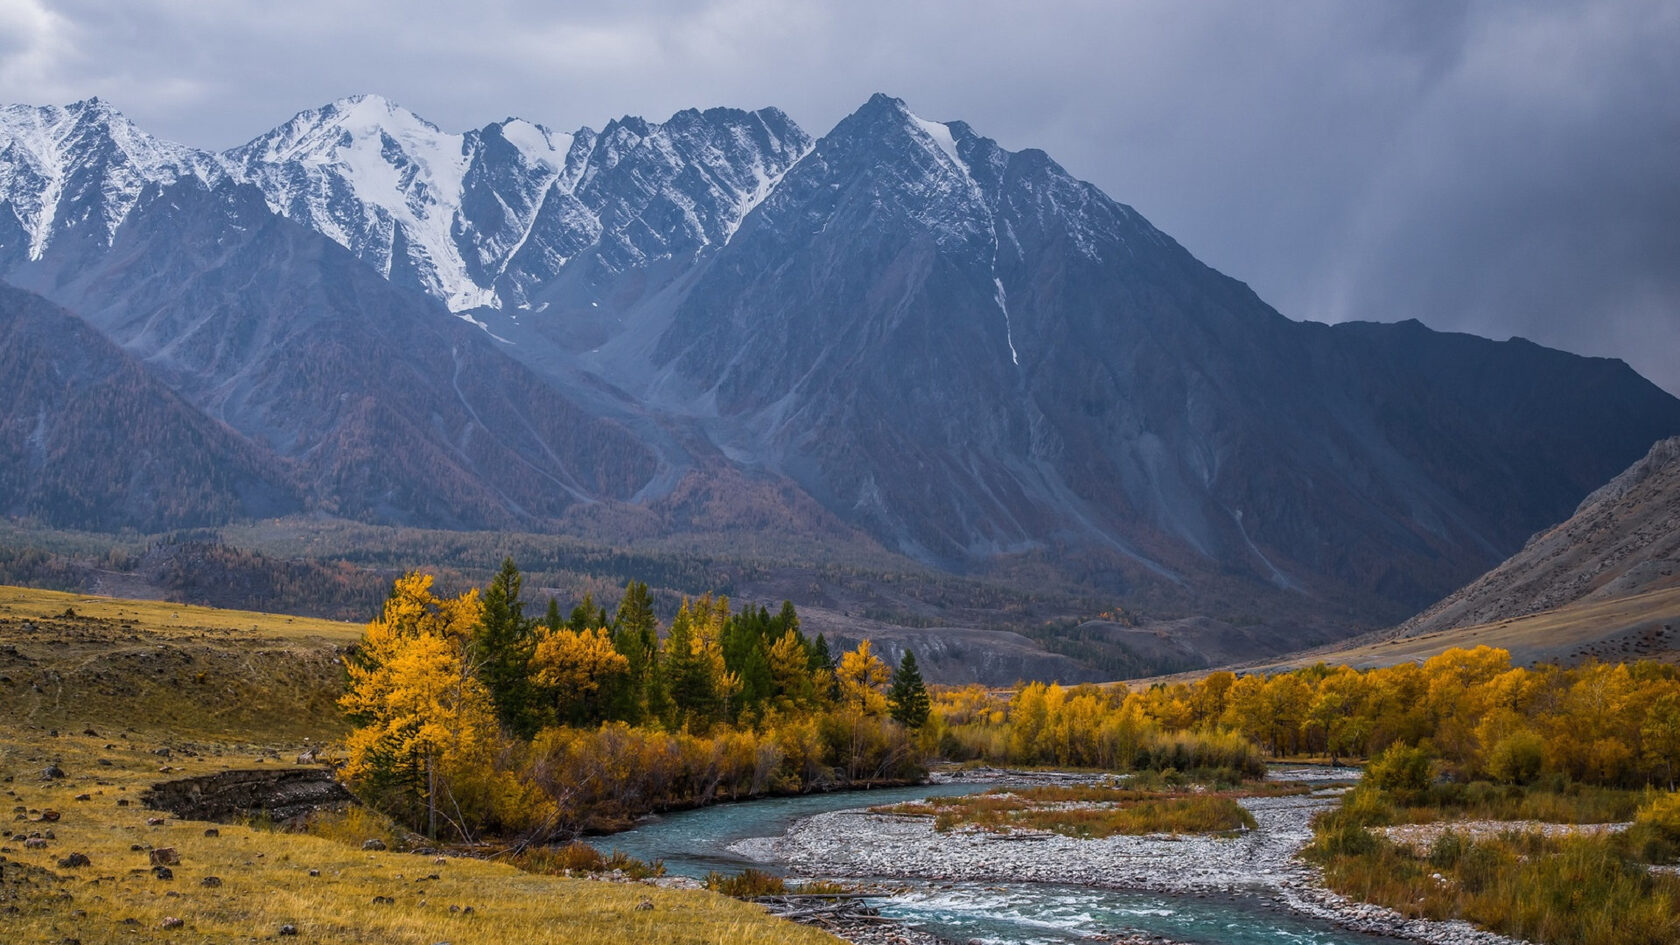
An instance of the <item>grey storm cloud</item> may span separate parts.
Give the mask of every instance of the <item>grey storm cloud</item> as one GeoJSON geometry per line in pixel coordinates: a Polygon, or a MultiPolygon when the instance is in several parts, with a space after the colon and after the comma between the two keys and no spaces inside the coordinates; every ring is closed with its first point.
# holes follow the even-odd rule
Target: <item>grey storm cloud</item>
{"type": "Polygon", "coordinates": [[[1436,328],[1528,339],[1585,354],[1619,357],[1671,391],[1680,392],[1680,5],[1668,0],[1441,2],[1437,0],[1054,2],[855,0],[637,0],[615,4],[534,2],[155,0],[0,0],[0,101],[46,103],[102,95],[153,133],[206,148],[239,144],[303,109],[355,92],[379,92],[453,131],[516,115],[566,130],[632,113],[658,119],[687,106],[776,104],[817,135],[878,90],[902,97],[924,117],[964,120],[1009,148],[1037,147],[1140,211],[1214,267],[1245,281],[1287,316],[1326,321],[1419,319],[1436,328]]]}

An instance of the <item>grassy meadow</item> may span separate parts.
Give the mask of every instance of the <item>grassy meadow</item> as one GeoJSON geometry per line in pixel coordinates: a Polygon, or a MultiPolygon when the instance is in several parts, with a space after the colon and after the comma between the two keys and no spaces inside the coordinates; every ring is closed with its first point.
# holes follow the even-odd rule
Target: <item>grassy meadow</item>
{"type": "Polygon", "coordinates": [[[538,875],[486,860],[361,849],[361,841],[386,829],[371,815],[327,820],[319,835],[282,832],[267,825],[216,825],[179,819],[140,807],[139,794],[158,781],[233,769],[290,766],[299,751],[341,738],[345,727],[334,702],[342,686],[339,650],[360,635],[359,626],[317,620],[4,588],[0,590],[0,791],[13,807],[0,840],[0,943],[195,942],[489,943],[815,943],[835,941],[824,933],[768,917],[762,908],[703,891],[538,875]],[[180,859],[167,880],[150,869],[153,848],[172,848],[180,859]],[[41,849],[24,842],[37,833],[47,844],[41,849]],[[68,865],[75,852],[87,857],[87,865],[68,865]],[[65,776],[44,778],[49,766],[65,776]]]}

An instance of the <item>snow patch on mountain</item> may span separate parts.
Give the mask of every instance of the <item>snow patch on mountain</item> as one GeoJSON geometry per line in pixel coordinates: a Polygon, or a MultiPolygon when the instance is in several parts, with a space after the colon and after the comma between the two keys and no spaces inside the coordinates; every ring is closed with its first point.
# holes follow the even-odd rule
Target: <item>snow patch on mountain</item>
{"type": "Polygon", "coordinates": [[[926,120],[911,113],[909,116],[916,126],[929,136],[938,147],[966,176],[971,175],[968,166],[959,154],[953,134],[947,124],[926,120]]]}
{"type": "Polygon", "coordinates": [[[1013,364],[1018,367],[1020,362],[1017,350],[1013,344],[1012,331],[1007,303],[1007,296],[1001,279],[994,274],[993,281],[995,292],[995,300],[1003,315],[1007,342],[1013,364]]]}
{"type": "Polygon", "coordinates": [[[773,172],[760,163],[753,164],[749,169],[757,182],[750,193],[735,195],[738,201],[737,214],[724,228],[721,242],[727,244],[751,212],[768,198],[786,175],[813,150],[814,145],[807,143],[795,158],[778,171],[773,172]]]}
{"type": "Polygon", "coordinates": [[[529,163],[544,165],[555,172],[564,168],[567,155],[576,136],[570,134],[553,132],[543,126],[517,118],[510,117],[499,126],[503,137],[516,147],[529,163]]]}

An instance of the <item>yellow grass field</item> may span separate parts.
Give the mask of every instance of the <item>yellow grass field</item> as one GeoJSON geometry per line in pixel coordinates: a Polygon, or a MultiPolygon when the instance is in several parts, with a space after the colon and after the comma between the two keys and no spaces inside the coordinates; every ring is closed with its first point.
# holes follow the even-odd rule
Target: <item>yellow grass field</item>
{"type": "Polygon", "coordinates": [[[815,945],[837,941],[824,933],[770,917],[759,907],[707,892],[535,875],[477,858],[362,851],[359,835],[336,840],[260,827],[186,821],[140,807],[139,794],[157,781],[233,769],[289,767],[302,747],[329,744],[344,731],[333,702],[341,686],[339,654],[360,632],[358,625],[0,587],[0,793],[9,803],[0,827],[0,944],[235,942],[593,945],[645,942],[815,945]],[[158,879],[149,868],[151,848],[173,848],[181,858],[170,880],[158,879]],[[50,833],[44,850],[25,846],[28,835],[50,833]],[[87,856],[87,866],[59,865],[73,852],[87,856]],[[44,779],[49,764],[62,769],[64,778],[44,779]]]}
{"type": "Polygon", "coordinates": [[[170,603],[165,601],[131,600],[0,585],[0,618],[54,618],[71,608],[81,617],[133,623],[151,633],[164,634],[208,630],[246,630],[289,639],[315,637],[346,642],[354,641],[361,635],[362,625],[321,619],[170,603]]]}

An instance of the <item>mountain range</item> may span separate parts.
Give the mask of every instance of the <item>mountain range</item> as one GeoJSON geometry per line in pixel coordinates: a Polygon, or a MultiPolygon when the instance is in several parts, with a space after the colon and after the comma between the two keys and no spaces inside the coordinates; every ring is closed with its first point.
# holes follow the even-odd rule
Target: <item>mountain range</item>
{"type": "Polygon", "coordinates": [[[0,512],[57,527],[149,530],[297,513],[427,527],[575,532],[607,537],[772,535],[974,575],[1048,576],[1102,598],[1226,616],[1258,613],[1368,627],[1409,615],[1503,559],[1680,425],[1680,402],[1618,362],[1403,324],[1294,322],[1039,150],[1008,151],[961,122],[931,122],[879,94],[815,140],[779,110],[689,109],[659,124],[631,117],[565,134],[515,118],[454,135],[377,96],[357,96],[304,112],[247,144],[218,154],[157,140],[104,101],[0,108],[0,280],[0,371],[17,396],[0,405],[0,512]]]}

